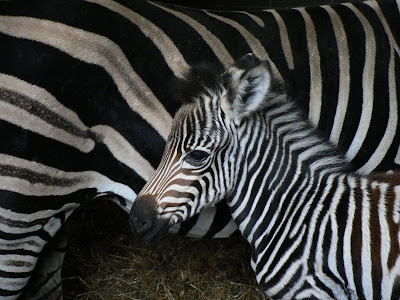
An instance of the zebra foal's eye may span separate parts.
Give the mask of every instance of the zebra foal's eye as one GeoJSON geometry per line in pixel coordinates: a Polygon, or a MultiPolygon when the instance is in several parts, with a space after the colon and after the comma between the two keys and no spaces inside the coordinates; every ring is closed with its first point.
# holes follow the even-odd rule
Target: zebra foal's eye
{"type": "Polygon", "coordinates": [[[210,155],[206,152],[201,150],[194,150],[190,152],[189,152],[184,159],[187,162],[192,165],[197,166],[201,165],[209,156],[210,155]]]}

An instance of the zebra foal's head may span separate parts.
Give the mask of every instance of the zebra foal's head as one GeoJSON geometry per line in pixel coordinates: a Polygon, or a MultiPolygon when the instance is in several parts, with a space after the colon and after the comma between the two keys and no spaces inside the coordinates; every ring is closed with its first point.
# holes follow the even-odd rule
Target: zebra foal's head
{"type": "Polygon", "coordinates": [[[269,106],[286,99],[281,83],[274,79],[268,62],[259,60],[253,55],[249,54],[240,59],[225,72],[219,73],[212,68],[203,67],[192,69],[183,85],[188,87],[189,92],[180,93],[191,102],[184,104],[176,114],[170,135],[167,141],[162,160],[155,174],[139,194],[131,209],[130,220],[133,231],[141,236],[142,240],[149,241],[162,237],[172,225],[187,219],[200,211],[204,207],[213,205],[232,194],[239,169],[241,157],[246,148],[246,140],[242,139],[248,130],[256,130],[257,122],[264,116],[261,112],[269,106]]]}

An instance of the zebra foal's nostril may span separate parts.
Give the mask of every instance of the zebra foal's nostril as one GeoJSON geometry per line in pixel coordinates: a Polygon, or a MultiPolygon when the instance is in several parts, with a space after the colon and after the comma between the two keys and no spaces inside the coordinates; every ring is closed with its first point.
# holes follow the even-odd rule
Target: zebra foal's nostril
{"type": "Polygon", "coordinates": [[[140,235],[145,233],[150,230],[150,229],[152,226],[152,222],[148,220],[142,220],[136,216],[132,216],[131,214],[130,220],[130,224],[132,229],[136,234],[140,235]]]}
{"type": "Polygon", "coordinates": [[[152,204],[151,197],[147,196],[143,196],[136,199],[132,206],[130,213],[129,220],[131,227],[132,231],[136,234],[141,235],[146,233],[152,228],[153,224],[156,219],[156,210],[152,204]]]}

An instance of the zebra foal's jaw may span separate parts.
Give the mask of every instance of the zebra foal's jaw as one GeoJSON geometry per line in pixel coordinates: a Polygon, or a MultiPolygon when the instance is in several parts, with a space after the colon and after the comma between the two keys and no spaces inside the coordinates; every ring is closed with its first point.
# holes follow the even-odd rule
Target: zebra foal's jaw
{"type": "Polygon", "coordinates": [[[169,223],[167,219],[162,219],[157,217],[157,213],[155,207],[151,205],[152,201],[151,196],[139,196],[135,201],[132,206],[129,217],[129,221],[131,228],[135,235],[139,236],[140,240],[145,243],[153,241],[158,240],[164,237],[168,231],[169,227],[169,223]]]}

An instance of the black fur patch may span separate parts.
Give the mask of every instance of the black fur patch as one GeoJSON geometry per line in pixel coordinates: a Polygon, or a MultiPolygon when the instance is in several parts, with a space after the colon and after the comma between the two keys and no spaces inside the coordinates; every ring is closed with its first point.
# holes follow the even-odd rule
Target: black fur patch
{"type": "Polygon", "coordinates": [[[209,91],[214,91],[218,90],[223,82],[222,74],[225,70],[220,67],[210,63],[204,62],[199,64],[192,67],[189,72],[185,75],[183,79],[176,79],[174,83],[174,98],[181,103],[192,103],[195,98],[202,94],[209,94],[209,91]]]}
{"type": "Polygon", "coordinates": [[[235,67],[239,69],[246,70],[248,70],[254,67],[260,63],[260,60],[253,54],[247,54],[237,60],[234,64],[235,67]]]}

